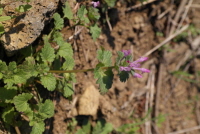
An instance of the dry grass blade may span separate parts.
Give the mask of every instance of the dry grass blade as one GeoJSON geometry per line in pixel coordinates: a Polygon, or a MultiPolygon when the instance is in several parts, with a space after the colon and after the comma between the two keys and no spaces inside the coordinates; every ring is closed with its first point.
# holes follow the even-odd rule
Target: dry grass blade
{"type": "Polygon", "coordinates": [[[145,57],[151,54],[158,49],[164,45],[175,37],[182,33],[184,31],[190,26],[188,25],[184,25],[186,26],[183,26],[180,30],[175,33],[171,35],[158,45],[149,51],[145,54],[142,56],[145,57]]]}
{"type": "Polygon", "coordinates": [[[169,35],[173,34],[174,33],[176,28],[176,23],[177,25],[180,18],[181,17],[183,12],[185,9],[185,5],[187,4],[188,0],[182,0],[180,5],[179,6],[178,10],[175,17],[174,18],[173,22],[172,20],[173,24],[170,30],[170,34],[169,35]]]}
{"type": "Polygon", "coordinates": [[[127,12],[140,7],[151,3],[156,1],[158,0],[150,0],[148,1],[143,2],[140,4],[138,4],[128,8],[125,10],[127,12]]]}

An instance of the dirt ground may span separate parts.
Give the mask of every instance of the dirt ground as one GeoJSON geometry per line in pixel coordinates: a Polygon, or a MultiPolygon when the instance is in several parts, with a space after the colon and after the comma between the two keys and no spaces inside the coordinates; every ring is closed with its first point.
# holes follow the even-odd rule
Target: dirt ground
{"type": "MultiPolygon", "coordinates": [[[[139,126],[140,128],[137,133],[150,134],[176,134],[172,132],[188,134],[196,134],[200,133],[200,126],[199,81],[199,77],[196,72],[200,71],[200,60],[196,51],[192,46],[195,39],[198,43],[199,36],[191,36],[179,41],[172,40],[166,43],[166,47],[161,47],[152,53],[148,54],[149,60],[143,64],[143,67],[150,69],[152,73],[146,74],[140,79],[134,78],[130,78],[127,82],[123,83],[116,77],[111,88],[107,94],[103,95],[99,95],[96,91],[98,88],[91,72],[77,74],[77,82],[74,86],[76,91],[71,103],[62,96],[56,106],[56,113],[53,122],[53,134],[66,134],[68,120],[75,116],[78,120],[81,115],[91,115],[93,121],[101,117],[106,119],[106,121],[112,123],[115,128],[127,123],[134,123],[143,118],[149,113],[147,120],[139,126]],[[196,82],[188,81],[181,76],[173,75],[172,71],[184,70],[192,75],[187,78],[196,82]],[[163,122],[158,125],[157,117],[164,118],[163,122]],[[91,96],[97,96],[96,98],[91,96]]],[[[108,27],[107,23],[100,23],[103,30],[99,39],[95,43],[91,38],[85,28],[77,39],[72,41],[75,54],[74,55],[76,62],[76,69],[94,68],[98,60],[95,57],[97,50],[102,46],[106,49],[111,51],[114,56],[113,61],[116,59],[116,52],[126,49],[131,49],[134,59],[141,57],[179,30],[176,26],[183,20],[181,27],[191,24],[195,25],[196,29],[200,28],[200,8],[195,6],[200,4],[199,0],[195,0],[191,3],[183,4],[183,1],[176,1],[173,3],[170,0],[156,1],[137,7],[133,6],[141,3],[131,3],[122,4],[123,2],[119,1],[116,8],[109,10],[108,14],[112,30],[108,27]],[[174,32],[170,33],[171,27],[175,27],[174,32]],[[188,13],[184,16],[188,6],[190,6],[188,13]],[[178,16],[178,11],[183,9],[178,16]],[[175,16],[180,17],[175,21],[175,16]],[[181,2],[184,6],[181,7],[181,2]]],[[[72,34],[63,29],[63,33],[66,39],[72,34]]]]}

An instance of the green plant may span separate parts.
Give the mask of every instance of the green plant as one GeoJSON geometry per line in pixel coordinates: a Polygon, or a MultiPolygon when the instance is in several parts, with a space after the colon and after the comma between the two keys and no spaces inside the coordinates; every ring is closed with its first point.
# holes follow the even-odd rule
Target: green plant
{"type": "MultiPolygon", "coordinates": [[[[67,1],[63,10],[63,16],[57,13],[53,14],[54,23],[54,27],[49,34],[43,36],[43,40],[44,44],[42,49],[37,51],[31,46],[30,46],[20,51],[22,56],[15,60],[17,61],[8,62],[0,60],[0,92],[1,90],[0,99],[0,106],[2,110],[1,112],[1,116],[7,128],[15,128],[17,133],[19,132],[19,128],[23,126],[24,122],[33,129],[29,132],[32,134],[40,134],[44,132],[45,128],[44,120],[51,118],[54,114],[54,105],[49,96],[43,96],[41,92],[46,92],[50,94],[55,91],[61,93],[64,97],[69,98],[73,95],[74,92],[72,84],[76,82],[75,73],[82,72],[93,71],[95,79],[97,79],[97,84],[99,84],[100,92],[105,93],[111,88],[114,76],[113,69],[118,70],[118,75],[121,81],[124,82],[129,78],[129,73],[135,77],[141,78],[143,76],[134,71],[137,70],[148,73],[149,69],[141,68],[139,63],[148,59],[145,56],[133,62],[129,51],[126,50],[118,52],[118,56],[114,65],[113,66],[111,61],[112,53],[103,49],[97,51],[97,58],[99,62],[95,68],[90,69],[74,70],[75,63],[73,56],[73,50],[71,45],[63,39],[63,35],[59,32],[64,26],[64,20],[68,19],[73,22],[71,28],[79,25],[84,26],[90,30],[91,35],[94,40],[100,35],[101,29],[96,25],[100,16],[97,8],[90,6],[83,5],[78,9],[77,13],[73,14],[67,1]],[[19,119],[15,119],[16,115],[19,119]]],[[[111,126],[108,124],[102,127],[102,122],[97,122],[97,126],[93,130],[96,134],[102,130],[102,134],[110,131],[111,126]]],[[[27,10],[26,6],[22,6],[18,9],[20,12],[27,10]]]]}

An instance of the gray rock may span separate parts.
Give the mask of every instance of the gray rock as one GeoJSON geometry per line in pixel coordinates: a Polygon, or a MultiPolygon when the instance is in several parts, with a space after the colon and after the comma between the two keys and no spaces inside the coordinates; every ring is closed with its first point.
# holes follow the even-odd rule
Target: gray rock
{"type": "Polygon", "coordinates": [[[29,3],[32,7],[30,10],[23,13],[17,13],[15,10],[16,7],[27,4],[27,3],[20,1],[13,2],[8,0],[3,0],[5,1],[1,1],[1,4],[5,4],[4,11],[4,15],[16,15],[17,17],[13,19],[8,21],[3,21],[5,22],[1,24],[3,24],[5,29],[5,33],[0,39],[5,49],[8,56],[11,56],[18,50],[28,46],[33,43],[40,34],[44,27],[46,23],[48,23],[51,17],[55,11],[57,7],[58,3],[59,0],[33,0],[29,3]]]}

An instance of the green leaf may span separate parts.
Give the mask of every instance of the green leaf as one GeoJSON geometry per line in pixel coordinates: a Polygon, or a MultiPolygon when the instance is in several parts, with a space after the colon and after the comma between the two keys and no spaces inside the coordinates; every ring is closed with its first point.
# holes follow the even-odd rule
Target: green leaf
{"type": "Polygon", "coordinates": [[[47,62],[53,62],[54,58],[55,58],[54,49],[53,49],[48,41],[48,37],[46,36],[45,35],[43,39],[44,41],[44,48],[42,48],[42,52],[40,54],[43,61],[45,62],[49,61],[47,62]]]}
{"type": "Polygon", "coordinates": [[[74,64],[74,59],[70,57],[63,63],[62,69],[63,68],[65,70],[72,70],[74,68],[75,62],[74,64]]]}
{"type": "Polygon", "coordinates": [[[89,7],[88,12],[88,17],[90,20],[95,21],[95,22],[99,20],[100,16],[101,15],[97,12],[100,11],[98,9],[93,7],[89,7]]]}
{"type": "Polygon", "coordinates": [[[58,32],[60,31],[55,31],[53,35],[53,40],[60,46],[62,46],[65,41],[64,41],[62,33],[58,32]]]}
{"type": "Polygon", "coordinates": [[[72,45],[66,42],[65,42],[61,45],[60,46],[60,47],[58,51],[58,55],[64,58],[65,60],[65,61],[62,68],[65,70],[69,70],[73,69],[74,65],[75,65],[73,55],[73,50],[71,46],[72,45]]]}
{"type": "Polygon", "coordinates": [[[115,5],[116,0],[105,0],[105,1],[109,7],[114,7],[115,5]]]}
{"type": "Polygon", "coordinates": [[[14,124],[14,120],[15,116],[14,107],[10,107],[12,106],[5,108],[3,111],[2,117],[4,122],[9,124],[12,125],[14,124]]]}
{"type": "Polygon", "coordinates": [[[20,12],[25,12],[31,9],[33,7],[31,5],[27,4],[25,5],[21,5],[15,9],[15,11],[19,12],[22,13],[20,12]]]}
{"type": "Polygon", "coordinates": [[[88,12],[85,5],[82,5],[78,10],[77,15],[80,20],[84,21],[84,23],[89,23],[90,22],[87,16],[86,18],[85,16],[88,12]]]}
{"type": "Polygon", "coordinates": [[[94,71],[95,78],[97,79],[96,83],[99,84],[100,88],[100,92],[103,94],[107,92],[112,86],[114,74],[113,75],[112,69],[108,69],[108,70],[104,72],[101,68],[99,69],[96,68],[94,71]]]}
{"type": "Polygon", "coordinates": [[[64,97],[68,98],[69,97],[73,95],[74,93],[73,87],[71,83],[65,83],[63,90],[63,93],[64,97]]]}
{"type": "Polygon", "coordinates": [[[50,100],[46,100],[45,103],[41,103],[39,106],[39,112],[38,110],[39,113],[44,119],[52,117],[54,114],[54,105],[52,101],[50,100]]]}
{"type": "Polygon", "coordinates": [[[78,18],[81,19],[83,18],[85,14],[87,14],[86,6],[84,5],[83,5],[78,9],[77,14],[78,18]]]}
{"type": "Polygon", "coordinates": [[[111,132],[112,132],[113,128],[111,123],[106,123],[105,119],[100,119],[99,121],[98,119],[96,126],[94,126],[92,134],[107,134],[111,132]]]}
{"type": "Polygon", "coordinates": [[[42,134],[43,133],[45,129],[45,125],[44,122],[38,122],[34,123],[34,124],[32,128],[31,134],[42,134]]]}
{"type": "Polygon", "coordinates": [[[61,45],[60,46],[59,50],[58,51],[58,55],[59,55],[64,58],[67,59],[70,57],[73,57],[73,50],[71,46],[72,45],[66,42],[61,45]]]}
{"type": "Polygon", "coordinates": [[[29,120],[33,120],[33,116],[34,114],[32,110],[33,109],[28,108],[25,112],[22,113],[27,116],[29,119],[29,120]]]}
{"type": "Polygon", "coordinates": [[[0,74],[0,79],[4,78],[3,77],[3,73],[4,74],[7,72],[8,68],[5,62],[2,62],[0,59],[0,71],[1,69],[0,74]]]}
{"type": "Polygon", "coordinates": [[[112,64],[111,60],[112,54],[110,51],[98,50],[97,53],[97,59],[106,66],[111,66],[112,64]]]}
{"type": "Polygon", "coordinates": [[[14,104],[17,110],[21,112],[29,111],[30,109],[29,104],[26,102],[32,98],[32,94],[27,93],[23,93],[17,96],[15,96],[13,100],[14,100],[14,104]]]}
{"type": "Polygon", "coordinates": [[[16,62],[12,61],[13,62],[10,62],[8,66],[8,70],[12,72],[16,72],[17,71],[17,67],[16,62]]]}
{"type": "Polygon", "coordinates": [[[63,17],[62,19],[58,13],[56,13],[53,15],[54,21],[55,19],[54,23],[55,27],[54,26],[55,30],[61,30],[64,26],[64,22],[63,17]]]}
{"type": "Polygon", "coordinates": [[[116,64],[118,67],[120,63],[122,58],[124,57],[124,53],[120,51],[117,52],[118,57],[116,59],[116,64]]]}
{"type": "Polygon", "coordinates": [[[71,20],[72,18],[73,20],[73,14],[70,6],[67,0],[65,3],[65,7],[63,8],[64,18],[67,18],[71,20]]]}
{"type": "Polygon", "coordinates": [[[108,134],[113,131],[113,127],[111,123],[106,123],[104,127],[103,126],[101,134],[108,134]]]}
{"type": "Polygon", "coordinates": [[[41,84],[50,91],[54,91],[56,87],[56,80],[55,76],[52,75],[54,74],[48,73],[47,75],[41,76],[41,84]]]}
{"type": "Polygon", "coordinates": [[[50,69],[48,65],[44,64],[38,64],[36,67],[36,71],[40,74],[47,73],[50,69]]]}
{"type": "Polygon", "coordinates": [[[8,68],[5,62],[4,62],[0,60],[0,69],[2,73],[3,71],[3,73],[8,70],[8,68]]]}
{"type": "Polygon", "coordinates": [[[5,21],[12,19],[12,17],[10,16],[1,16],[0,18],[0,22],[5,21]]]}
{"type": "Polygon", "coordinates": [[[127,81],[129,77],[129,73],[125,71],[120,71],[119,76],[121,82],[126,82],[127,81]]]}
{"type": "Polygon", "coordinates": [[[95,40],[100,36],[101,30],[97,25],[96,23],[94,26],[90,26],[90,32],[92,35],[93,40],[95,40]]]}
{"type": "Polygon", "coordinates": [[[82,128],[85,133],[88,134],[91,132],[91,125],[89,121],[89,119],[84,119],[82,124],[83,124],[82,128]]]}
{"type": "Polygon", "coordinates": [[[0,81],[3,77],[3,74],[1,72],[0,75],[0,81]]]}
{"type": "Polygon", "coordinates": [[[4,8],[0,7],[0,15],[4,14],[3,13],[3,9],[4,8]]]}
{"type": "Polygon", "coordinates": [[[83,131],[85,130],[81,129],[78,129],[76,133],[74,134],[89,134],[83,131]]]}
{"type": "Polygon", "coordinates": [[[73,95],[74,93],[73,86],[70,82],[69,84],[65,79],[61,79],[63,80],[58,81],[57,88],[57,90],[63,94],[63,96],[67,98],[73,95]]]}
{"type": "Polygon", "coordinates": [[[4,27],[1,23],[0,25],[0,34],[3,34],[5,32],[4,27]]]}
{"type": "Polygon", "coordinates": [[[37,70],[34,68],[36,67],[35,64],[35,59],[32,57],[27,57],[24,62],[20,65],[18,67],[17,72],[13,74],[13,79],[15,84],[22,83],[26,83],[26,81],[30,78],[34,76],[37,76],[38,74],[37,70]]]}
{"type": "Polygon", "coordinates": [[[9,89],[1,87],[0,88],[0,93],[1,91],[0,96],[0,100],[3,101],[14,99],[12,98],[17,94],[17,90],[13,89],[9,89]]]}
{"type": "Polygon", "coordinates": [[[4,78],[4,83],[7,85],[3,86],[9,89],[11,89],[13,87],[14,81],[13,79],[6,78],[5,80],[4,78]]]}

